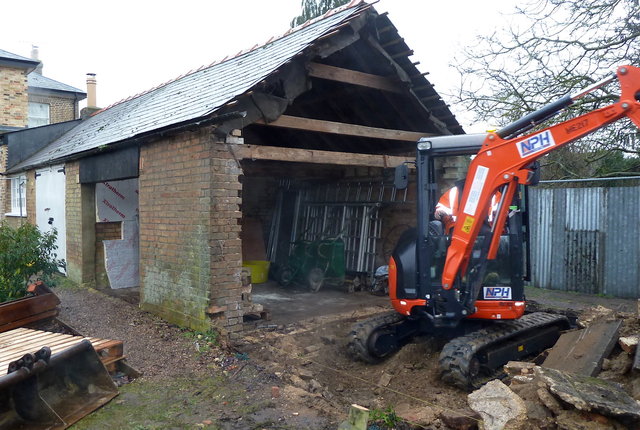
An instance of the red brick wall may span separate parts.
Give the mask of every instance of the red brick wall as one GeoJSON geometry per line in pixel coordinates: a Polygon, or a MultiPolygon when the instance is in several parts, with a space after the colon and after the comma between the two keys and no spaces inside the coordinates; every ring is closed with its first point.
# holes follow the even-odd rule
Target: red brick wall
{"type": "Polygon", "coordinates": [[[177,324],[203,330],[210,329],[212,322],[207,310],[211,306],[216,307],[215,323],[231,334],[242,330],[241,286],[240,282],[241,260],[239,193],[241,186],[238,180],[240,169],[222,144],[211,142],[209,129],[194,133],[188,132],[141,146],[139,183],[141,306],[177,324]]]}

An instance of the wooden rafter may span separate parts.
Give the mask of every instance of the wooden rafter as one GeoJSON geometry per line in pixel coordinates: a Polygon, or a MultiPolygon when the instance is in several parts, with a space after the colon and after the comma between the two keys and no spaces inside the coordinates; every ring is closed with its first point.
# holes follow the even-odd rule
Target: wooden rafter
{"type": "Polygon", "coordinates": [[[418,132],[379,128],[322,120],[282,115],[275,121],[267,123],[261,120],[256,122],[257,124],[309,131],[370,138],[404,141],[416,142],[422,137],[434,136],[430,133],[418,132]]]}
{"type": "Polygon", "coordinates": [[[318,63],[309,63],[308,68],[309,72],[309,76],[329,80],[350,84],[362,86],[375,89],[397,93],[402,93],[406,91],[398,82],[386,77],[361,72],[318,63]]]}
{"type": "Polygon", "coordinates": [[[265,160],[322,164],[353,166],[357,166],[380,167],[384,168],[397,166],[405,162],[415,161],[414,157],[395,156],[351,153],[304,149],[242,144],[228,144],[236,159],[265,160]]]}

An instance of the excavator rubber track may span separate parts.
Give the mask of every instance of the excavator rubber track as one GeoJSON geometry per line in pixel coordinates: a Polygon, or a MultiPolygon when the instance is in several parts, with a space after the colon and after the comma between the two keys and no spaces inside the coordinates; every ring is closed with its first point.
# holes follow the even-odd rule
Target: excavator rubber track
{"type": "Polygon", "coordinates": [[[395,311],[391,311],[364,320],[353,325],[349,334],[347,349],[352,358],[373,364],[377,363],[385,359],[389,354],[382,356],[377,356],[371,351],[370,344],[370,338],[375,331],[382,330],[399,323],[403,321],[404,317],[395,311]]]}
{"type": "Polygon", "coordinates": [[[527,314],[517,320],[502,321],[460,337],[454,339],[447,343],[441,352],[440,357],[441,376],[444,381],[465,390],[477,389],[485,383],[492,379],[498,378],[503,374],[502,367],[506,362],[492,368],[488,368],[482,364],[482,356],[488,352],[501,348],[511,348],[519,355],[523,356],[536,354],[553,345],[554,341],[550,344],[545,339],[537,350],[521,350],[522,345],[526,344],[527,340],[545,331],[552,334],[556,330],[558,337],[561,332],[570,328],[568,319],[563,315],[536,312],[536,313],[527,314]]]}

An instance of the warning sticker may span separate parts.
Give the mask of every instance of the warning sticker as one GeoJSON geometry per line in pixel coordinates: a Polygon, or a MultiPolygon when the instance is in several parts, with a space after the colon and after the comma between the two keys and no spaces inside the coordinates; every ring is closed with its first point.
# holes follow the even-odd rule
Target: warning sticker
{"type": "Polygon", "coordinates": [[[474,218],[469,216],[467,216],[461,228],[463,232],[468,234],[471,230],[474,223],[474,218]]]}
{"type": "Polygon", "coordinates": [[[489,168],[482,166],[478,166],[476,171],[474,177],[469,194],[463,212],[469,215],[474,216],[477,208],[481,193],[483,189],[489,172],[489,168]]]}

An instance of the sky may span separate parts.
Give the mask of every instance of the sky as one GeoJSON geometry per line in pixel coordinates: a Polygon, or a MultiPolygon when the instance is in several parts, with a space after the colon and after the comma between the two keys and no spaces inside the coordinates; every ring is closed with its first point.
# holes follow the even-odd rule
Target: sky
{"type": "MultiPolygon", "coordinates": [[[[70,0],[31,0],[27,2],[8,2],[2,6],[3,15],[12,19],[4,20],[0,32],[0,49],[30,58],[32,45],[38,46],[39,58],[43,63],[45,76],[86,91],[86,73],[95,73],[97,80],[97,105],[104,107],[173,79],[192,70],[260,44],[287,31],[292,18],[300,13],[300,0],[183,0],[179,1],[119,0],[102,1],[70,0]]],[[[381,0],[374,6],[379,13],[388,12],[391,20],[414,53],[413,60],[420,61],[419,70],[430,73],[427,77],[450,107],[467,132],[482,132],[493,125],[474,122],[473,115],[447,96],[456,92],[459,85],[459,75],[450,65],[462,47],[474,42],[478,35],[492,32],[495,26],[506,21],[518,2],[514,0],[467,0],[445,1],[419,0],[381,0]]]]}

